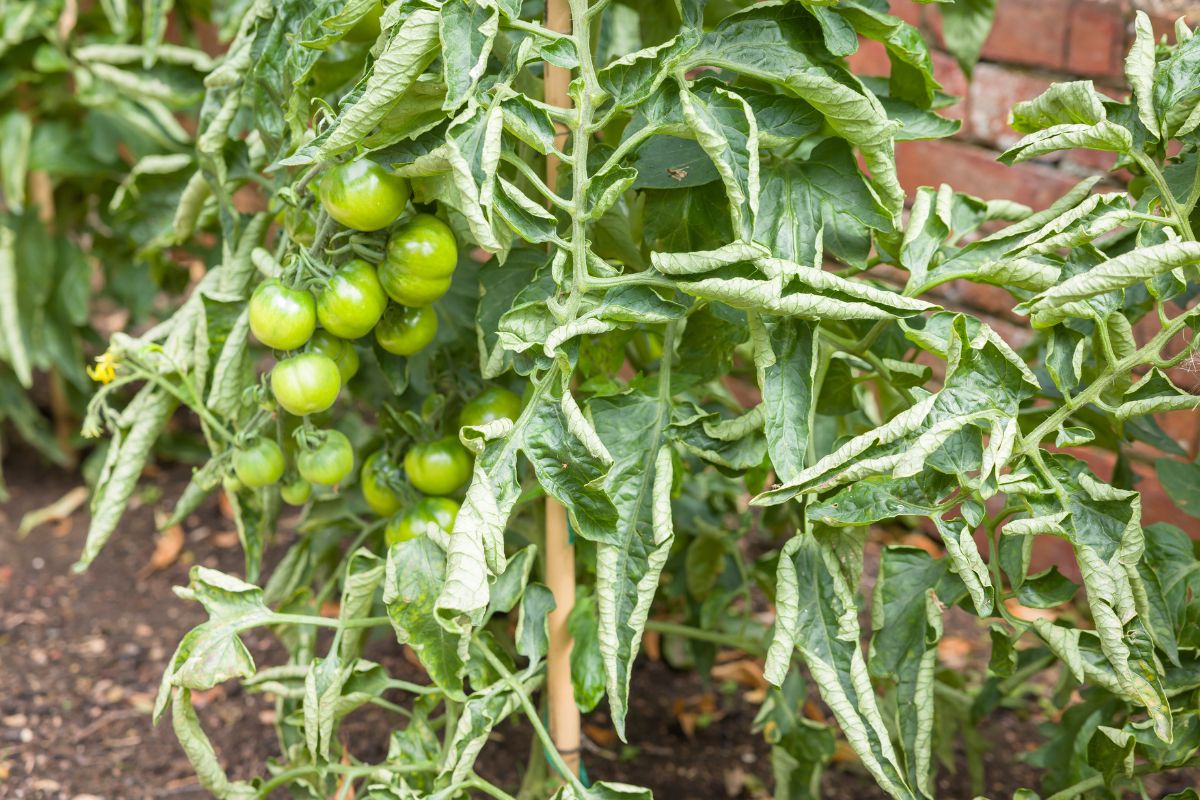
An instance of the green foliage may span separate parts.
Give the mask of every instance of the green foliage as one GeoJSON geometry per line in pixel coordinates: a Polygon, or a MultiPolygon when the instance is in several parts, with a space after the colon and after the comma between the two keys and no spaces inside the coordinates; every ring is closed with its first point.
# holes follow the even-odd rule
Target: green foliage
{"type": "MultiPolygon", "coordinates": [[[[61,423],[82,410],[92,389],[81,365],[99,339],[91,327],[93,313],[120,311],[135,325],[151,315],[162,293],[179,294],[188,283],[188,262],[207,258],[209,247],[191,240],[185,250],[171,251],[173,222],[196,163],[187,123],[197,115],[203,95],[202,77],[214,66],[211,57],[196,47],[162,42],[170,3],[148,3],[142,18],[145,36],[138,35],[137,19],[127,3],[94,3],[83,9],[61,0],[6,4],[0,12],[0,394],[0,422],[10,422],[20,436],[57,464],[71,463],[75,441],[51,434],[49,422],[24,394],[39,376],[60,399],[54,410],[61,423]]],[[[177,18],[186,25],[207,23],[208,10],[183,3],[177,18]]],[[[214,211],[197,204],[195,214],[214,211]]]]}
{"type": "MultiPolygon", "coordinates": [[[[1193,764],[1200,736],[1196,558],[1185,533],[1141,523],[1141,501],[1124,466],[1106,483],[1075,452],[1086,445],[1125,457],[1134,445],[1179,454],[1152,415],[1196,409],[1171,376],[1198,349],[1200,76],[1194,67],[1200,39],[1180,24],[1177,44],[1155,46],[1144,18],[1128,64],[1131,100],[1113,101],[1085,82],[1058,85],[1012,112],[1023,138],[1002,156],[1007,163],[1083,146],[1118,153],[1117,165],[1147,180],[1142,192],[1095,194],[1088,180],[1043,212],[922,186],[906,214],[893,151],[896,140],[951,135],[922,37],[876,2],[679,5],[571,1],[572,34],[543,28],[537,8],[490,0],[389,3],[374,34],[368,0],[254,0],[231,7],[228,52],[207,75],[195,159],[170,227],[175,241],[216,233],[221,252],[180,310],[141,337],[114,336],[109,352],[118,376],[93,398],[86,431],[113,436],[96,494],[85,565],[114,530],[153,442],[179,404],[194,411],[212,452],[180,506],[224,486],[246,551],[245,579],[197,568],[186,591],[210,616],[183,640],[159,692],[205,788],[234,799],[288,785],[297,796],[328,797],[351,782],[364,798],[510,796],[473,772],[492,727],[519,711],[545,748],[551,743],[531,696],[541,685],[552,595],[531,577],[541,538],[537,499],[549,495],[566,508],[586,584],[568,624],[579,641],[571,665],[580,706],[605,699],[623,738],[635,659],[648,626],[666,633],[669,657],[705,669],[721,644],[764,654],[771,690],[755,725],[770,742],[778,797],[813,797],[840,734],[882,789],[895,798],[933,797],[939,746],[961,728],[971,759],[979,758],[974,726],[1001,704],[1032,701],[1042,671],[1058,675],[1057,691],[1041,696],[1063,719],[1030,761],[1048,768],[1042,789],[1058,799],[1135,785],[1142,774],[1193,764]],[[349,343],[360,365],[333,408],[299,418],[281,410],[251,366],[261,361],[244,307],[261,278],[309,292],[354,257],[395,271],[388,234],[341,229],[313,195],[323,171],[363,156],[409,181],[414,204],[395,224],[432,212],[454,232],[459,261],[421,301],[440,320],[430,345],[402,357],[364,339],[349,343]],[[371,461],[360,482],[314,488],[295,542],[260,588],[257,578],[279,507],[278,488],[232,481],[233,453],[258,437],[275,438],[290,460],[317,428],[340,428],[371,461]],[[281,760],[249,783],[227,781],[191,709],[189,693],[232,678],[279,697],[281,760]],[[474,458],[455,524],[386,546],[378,509],[403,511],[420,501],[403,454],[450,435],[474,458]],[[1030,322],[1018,349],[977,317],[942,310],[934,289],[955,279],[1001,287],[1030,322]],[[994,646],[988,674],[969,679],[939,671],[937,645],[949,605],[981,618],[994,646]],[[919,519],[942,541],[945,559],[900,546],[883,549],[870,603],[869,649],[860,625],[867,526],[919,519]],[[405,696],[385,761],[363,764],[336,734],[343,716],[367,701],[396,710],[388,690],[405,696]],[[361,657],[364,629],[386,627],[419,656],[431,683],[405,684],[361,657]],[[523,396],[520,413],[461,428],[453,420],[488,381],[523,396]],[[1058,570],[1029,575],[1032,540],[1053,535],[1070,544],[1085,593],[1058,570]],[[861,36],[883,42],[894,67],[888,81],[859,79],[845,67],[861,36]],[[240,635],[254,627],[271,628],[288,649],[287,664],[256,666],[240,635]],[[572,72],[570,110],[545,103],[546,62],[572,72]],[[804,669],[838,725],[805,718],[804,669]],[[753,581],[774,603],[778,617],[768,631],[754,614],[753,581]],[[741,543],[753,523],[770,551],[750,561],[741,543]],[[237,191],[262,192],[268,212],[238,212],[237,191]],[[1013,604],[1061,611],[1030,621],[1013,604]],[[550,159],[561,163],[554,189],[543,177],[550,159]],[[318,615],[337,596],[339,617],[318,615]]],[[[960,60],[976,57],[991,5],[967,2],[947,12],[947,34],[960,60]]],[[[555,798],[648,797],[644,789],[567,779],[555,798]]],[[[1191,465],[1168,459],[1158,468],[1169,491],[1192,513],[1191,465]]],[[[155,3],[144,29],[153,36],[169,4],[155,3]]],[[[172,50],[160,43],[137,55],[162,64],[172,50]]],[[[142,96],[166,97],[140,77],[142,96]]]]}

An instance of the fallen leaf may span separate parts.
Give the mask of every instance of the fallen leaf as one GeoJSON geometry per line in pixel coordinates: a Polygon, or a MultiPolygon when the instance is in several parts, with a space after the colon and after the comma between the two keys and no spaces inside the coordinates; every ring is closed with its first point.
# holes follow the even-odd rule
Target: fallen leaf
{"type": "Polygon", "coordinates": [[[583,729],[588,739],[597,745],[603,747],[611,747],[617,744],[617,735],[614,729],[610,726],[604,726],[591,723],[583,723],[583,729]]]}
{"type": "Polygon", "coordinates": [[[926,552],[935,559],[943,558],[944,552],[941,546],[925,534],[918,532],[910,532],[900,537],[900,544],[921,549],[926,552]]]}
{"type": "Polygon", "coordinates": [[[28,512],[22,518],[17,531],[18,538],[23,538],[36,528],[46,523],[57,522],[67,519],[81,507],[88,500],[89,492],[87,486],[80,486],[72,489],[57,500],[45,507],[28,512]]]}
{"type": "Polygon", "coordinates": [[[175,525],[164,530],[157,536],[154,550],[149,561],[137,573],[138,578],[143,579],[156,572],[163,570],[175,563],[183,549],[185,539],[183,530],[180,525],[175,525]]]}
{"type": "Polygon", "coordinates": [[[758,659],[741,658],[735,661],[714,665],[709,673],[715,681],[732,681],[748,689],[763,689],[768,685],[763,674],[764,669],[763,662],[758,659]]]}
{"type": "Polygon", "coordinates": [[[643,650],[648,658],[652,661],[657,662],[661,660],[661,635],[658,631],[645,630],[643,634],[643,650]]]}
{"type": "Polygon", "coordinates": [[[938,642],[938,655],[943,664],[952,669],[962,669],[968,666],[973,646],[971,642],[965,638],[953,635],[946,635],[938,642]]]}
{"type": "Polygon", "coordinates": [[[726,796],[731,798],[736,797],[742,794],[746,786],[748,775],[740,766],[736,766],[724,770],[723,775],[726,796]]]}
{"type": "Polygon", "coordinates": [[[851,763],[858,762],[859,758],[849,743],[842,739],[838,739],[835,744],[835,751],[831,759],[832,763],[851,763]]]}
{"type": "Polygon", "coordinates": [[[240,540],[236,531],[225,531],[212,535],[212,541],[215,546],[222,549],[233,548],[239,546],[240,540]]]}
{"type": "Polygon", "coordinates": [[[1010,598],[1005,601],[1005,605],[1009,612],[1015,617],[1024,621],[1032,622],[1039,619],[1053,622],[1058,619],[1058,615],[1054,609],[1041,609],[1022,606],[1016,598],[1010,598]]]}

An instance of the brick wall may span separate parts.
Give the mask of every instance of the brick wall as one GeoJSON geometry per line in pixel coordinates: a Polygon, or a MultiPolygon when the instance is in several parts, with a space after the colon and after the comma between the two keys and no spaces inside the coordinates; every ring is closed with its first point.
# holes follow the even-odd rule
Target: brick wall
{"type": "MultiPolygon", "coordinates": [[[[1014,103],[1034,98],[1055,81],[1092,79],[1099,90],[1114,97],[1126,96],[1122,62],[1132,41],[1134,8],[1148,12],[1157,34],[1171,33],[1180,9],[1188,9],[1192,27],[1200,22],[1200,5],[1169,0],[1136,3],[1129,0],[998,0],[994,25],[970,81],[941,47],[940,18],[934,7],[907,0],[893,0],[891,12],[920,27],[934,47],[934,71],[946,92],[961,99],[941,114],[963,121],[961,130],[953,139],[898,143],[897,158],[900,180],[910,192],[919,186],[947,183],[956,189],[988,199],[1007,198],[1041,210],[1086,176],[1107,173],[1115,155],[1075,150],[1008,167],[996,162],[997,155],[1021,137],[1008,126],[1008,111],[1014,103]]],[[[984,317],[1009,341],[1019,347],[1028,335],[1024,319],[1012,313],[1013,299],[1000,288],[959,283],[941,287],[939,301],[950,308],[959,308],[984,317]]],[[[1150,463],[1139,464],[1145,522],[1171,521],[1200,538],[1200,522],[1177,511],[1156,482],[1150,463]]],[[[1194,457],[1200,444],[1200,413],[1182,412],[1160,417],[1160,425],[1194,457]]],[[[857,73],[886,76],[890,65],[882,45],[866,40],[850,62],[857,73]]],[[[1176,369],[1172,376],[1180,386],[1200,393],[1200,369],[1176,369]]],[[[1111,454],[1087,454],[1098,474],[1107,478],[1112,468],[1111,454]]],[[[1098,191],[1119,187],[1121,175],[1101,181],[1098,191]]],[[[1162,454],[1148,449],[1135,451],[1150,460],[1162,454]]]]}

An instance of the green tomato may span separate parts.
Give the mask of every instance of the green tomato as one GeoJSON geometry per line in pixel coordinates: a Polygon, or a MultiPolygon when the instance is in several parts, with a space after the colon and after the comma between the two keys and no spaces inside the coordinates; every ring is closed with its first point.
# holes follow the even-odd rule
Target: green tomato
{"type": "Polygon", "coordinates": [[[316,303],[311,293],[304,289],[295,289],[287,287],[275,279],[267,279],[256,288],[249,302],[249,324],[254,336],[265,345],[276,350],[291,350],[301,347],[312,337],[316,323],[316,303]]]}
{"type": "Polygon", "coordinates": [[[462,487],[471,477],[472,461],[468,452],[455,437],[448,436],[431,442],[416,444],[404,455],[404,468],[412,485],[424,494],[435,495],[447,495],[462,487]]]}
{"type": "Polygon", "coordinates": [[[392,224],[405,210],[409,197],[409,186],[405,179],[394,175],[372,160],[364,157],[332,167],[320,180],[318,194],[325,211],[338,222],[349,228],[362,231],[380,230],[392,224]]]}
{"type": "Polygon", "coordinates": [[[421,499],[416,505],[395,516],[389,521],[385,529],[385,541],[389,547],[403,541],[407,541],[433,531],[440,531],[447,535],[451,535],[460,504],[453,499],[442,497],[429,497],[421,499]]]}
{"type": "Polygon", "coordinates": [[[328,430],[320,443],[312,449],[302,450],[297,458],[297,468],[301,476],[307,481],[313,484],[331,486],[340,483],[354,470],[354,450],[349,438],[338,430],[328,430]]]}
{"type": "Polygon", "coordinates": [[[310,483],[302,479],[298,479],[282,486],[280,490],[281,496],[284,501],[290,505],[297,506],[303,505],[310,499],[312,492],[312,488],[310,483]]]}
{"type": "Polygon", "coordinates": [[[338,395],[341,384],[340,372],[336,363],[329,357],[316,353],[309,352],[290,357],[277,363],[271,373],[270,380],[272,391],[278,403],[290,413],[301,416],[323,411],[332,406],[338,395]]]}
{"type": "Polygon", "coordinates": [[[307,347],[307,351],[324,355],[330,358],[337,364],[343,386],[358,372],[360,362],[357,351],[351,343],[338,338],[327,331],[318,329],[314,334],[307,347]]]}
{"type": "Polygon", "coordinates": [[[520,414],[522,407],[521,397],[509,390],[498,386],[492,386],[485,389],[465,405],[459,416],[459,426],[479,426],[503,418],[515,421],[520,414]]]}
{"type": "Polygon", "coordinates": [[[379,268],[379,277],[385,291],[396,302],[406,306],[417,307],[429,305],[447,292],[457,263],[457,245],[452,230],[439,219],[429,214],[418,214],[392,234],[388,241],[386,258],[379,268]]]}
{"type": "Polygon", "coordinates": [[[363,464],[360,474],[360,487],[367,505],[379,516],[390,516],[398,511],[402,504],[400,497],[392,487],[401,481],[399,467],[385,450],[379,450],[367,457],[363,464]]]}
{"type": "Polygon", "coordinates": [[[316,314],[321,326],[334,335],[344,339],[355,339],[365,335],[376,325],[387,306],[388,300],[380,284],[374,267],[362,259],[355,259],[342,266],[322,287],[316,301],[316,314]]]}
{"type": "Polygon", "coordinates": [[[438,324],[436,313],[429,307],[412,308],[393,304],[387,309],[375,330],[375,337],[380,346],[387,352],[404,356],[411,355],[423,349],[431,343],[436,335],[438,324]]]}
{"type": "Polygon", "coordinates": [[[381,3],[376,3],[371,8],[343,37],[348,41],[358,43],[365,43],[374,42],[381,32],[381,26],[380,22],[383,11],[381,3]]]}
{"type": "Polygon", "coordinates": [[[237,450],[233,457],[233,467],[238,479],[245,487],[258,488],[274,484],[283,476],[285,465],[283,451],[273,439],[257,438],[246,446],[237,450]]]}
{"type": "Polygon", "coordinates": [[[284,226],[289,238],[294,242],[305,247],[311,246],[315,238],[315,224],[310,214],[297,207],[287,207],[276,215],[275,220],[284,226]]]}

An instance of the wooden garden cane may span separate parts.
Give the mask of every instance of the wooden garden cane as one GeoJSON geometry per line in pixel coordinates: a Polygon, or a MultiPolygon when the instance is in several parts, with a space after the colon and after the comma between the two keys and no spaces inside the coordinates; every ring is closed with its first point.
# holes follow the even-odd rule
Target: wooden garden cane
{"type": "MultiPolygon", "coordinates": [[[[552,497],[547,497],[545,508],[545,580],[556,602],[556,609],[548,616],[549,646],[547,661],[547,683],[549,706],[549,725],[551,737],[565,764],[578,776],[580,770],[581,720],[575,701],[571,674],[570,657],[573,642],[566,623],[575,603],[575,574],[574,547],[570,541],[565,508],[552,497]]],[[[544,92],[547,103],[563,107],[571,106],[568,91],[570,71],[545,62],[544,92]]],[[[547,0],[546,24],[549,29],[570,34],[571,18],[568,0],[547,0]]],[[[547,183],[551,190],[556,190],[559,161],[553,154],[547,157],[547,183]]],[[[557,141],[560,149],[564,146],[567,131],[560,126],[557,141]]]]}

